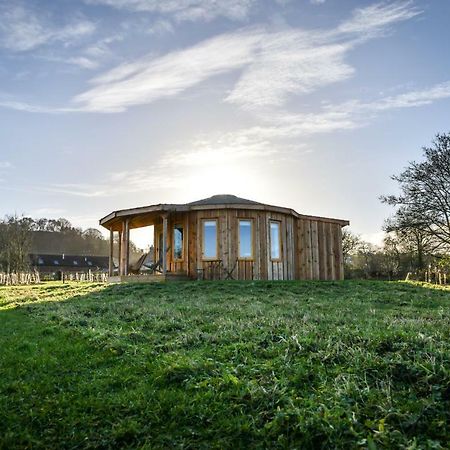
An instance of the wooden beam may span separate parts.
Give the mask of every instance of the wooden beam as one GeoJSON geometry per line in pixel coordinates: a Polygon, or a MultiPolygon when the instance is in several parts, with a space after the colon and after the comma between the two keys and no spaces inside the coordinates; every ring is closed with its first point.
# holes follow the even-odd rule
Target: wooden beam
{"type": "Polygon", "coordinates": [[[163,250],[162,260],[162,264],[163,274],[165,277],[167,270],[167,244],[168,224],[168,219],[167,214],[166,214],[162,216],[163,222],[163,245],[162,252],[163,250]]]}
{"type": "Polygon", "coordinates": [[[114,266],[113,261],[113,257],[114,251],[113,253],[114,247],[114,234],[112,226],[110,229],[110,242],[109,261],[109,276],[113,276],[113,272],[114,266]]]}

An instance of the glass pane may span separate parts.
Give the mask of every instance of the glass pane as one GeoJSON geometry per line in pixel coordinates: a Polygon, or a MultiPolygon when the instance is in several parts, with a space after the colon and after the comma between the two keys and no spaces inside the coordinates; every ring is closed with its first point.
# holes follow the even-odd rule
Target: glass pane
{"type": "Polygon", "coordinates": [[[243,258],[252,258],[252,222],[249,220],[239,220],[239,256],[243,258]]]}
{"type": "Polygon", "coordinates": [[[182,259],[183,257],[183,227],[180,225],[175,225],[174,230],[174,259],[182,259]]]}
{"type": "Polygon", "coordinates": [[[217,258],[217,225],[215,220],[211,221],[203,221],[203,231],[204,237],[203,246],[204,244],[203,253],[203,257],[208,258],[217,258]]]}
{"type": "Polygon", "coordinates": [[[270,222],[270,230],[271,252],[271,259],[280,259],[280,224],[277,222],[270,222]]]}

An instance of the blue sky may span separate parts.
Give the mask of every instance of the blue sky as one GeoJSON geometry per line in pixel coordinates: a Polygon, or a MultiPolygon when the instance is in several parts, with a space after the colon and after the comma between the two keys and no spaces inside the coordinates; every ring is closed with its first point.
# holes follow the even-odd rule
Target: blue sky
{"type": "Polygon", "coordinates": [[[350,219],[352,229],[373,241],[379,240],[382,222],[392,211],[378,201],[379,195],[396,191],[390,175],[400,172],[408,161],[420,158],[422,145],[428,145],[436,133],[450,131],[450,60],[448,56],[450,3],[445,0],[379,2],[340,0],[116,0],[0,1],[0,215],[16,212],[35,216],[66,217],[78,226],[96,226],[98,219],[116,209],[157,203],[190,201],[220,193],[229,193],[271,204],[291,207],[301,213],[350,219]]]}

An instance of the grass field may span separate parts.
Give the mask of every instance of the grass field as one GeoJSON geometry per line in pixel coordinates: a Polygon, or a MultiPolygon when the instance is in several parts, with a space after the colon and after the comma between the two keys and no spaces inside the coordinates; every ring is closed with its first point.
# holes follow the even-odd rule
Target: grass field
{"type": "Polygon", "coordinates": [[[194,282],[146,285],[46,284],[38,286],[0,288],[0,449],[28,448],[296,448],[300,449],[357,448],[450,448],[450,289],[417,284],[349,281],[343,282],[194,282]]]}

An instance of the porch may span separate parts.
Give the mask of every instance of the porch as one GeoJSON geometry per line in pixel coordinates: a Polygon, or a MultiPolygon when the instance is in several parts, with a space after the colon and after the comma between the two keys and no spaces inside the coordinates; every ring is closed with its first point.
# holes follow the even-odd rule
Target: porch
{"type": "Polygon", "coordinates": [[[180,220],[176,214],[165,211],[148,211],[142,212],[138,209],[130,211],[125,217],[117,217],[110,221],[109,225],[110,239],[109,262],[109,282],[157,282],[188,278],[188,272],[184,260],[185,253],[184,224],[180,228],[181,235],[178,240],[181,249],[172,249],[170,245],[169,226],[171,219],[180,220]],[[135,264],[130,264],[130,231],[136,228],[153,227],[153,239],[151,235],[151,229],[149,229],[149,244],[153,263],[143,271],[145,258],[144,254],[135,264]],[[114,270],[114,259],[115,255],[119,266],[114,270]]]}

